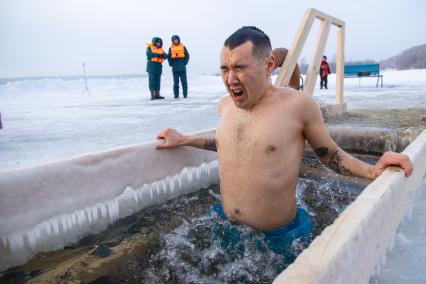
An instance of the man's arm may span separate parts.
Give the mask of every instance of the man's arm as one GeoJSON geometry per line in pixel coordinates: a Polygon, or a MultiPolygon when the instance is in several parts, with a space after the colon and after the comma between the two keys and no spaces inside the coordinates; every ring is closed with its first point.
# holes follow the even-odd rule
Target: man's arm
{"type": "MultiPolygon", "coordinates": [[[[156,149],[167,149],[176,148],[182,146],[191,146],[197,148],[213,151],[217,152],[217,142],[215,137],[186,136],[173,129],[168,128],[162,131],[157,134],[157,139],[161,139],[164,143],[156,145],[156,149]]],[[[219,113],[221,114],[226,106],[232,103],[232,102],[229,96],[225,96],[220,99],[218,106],[219,113]]]]}
{"type": "Polygon", "coordinates": [[[189,53],[186,48],[187,47],[184,47],[184,51],[185,57],[184,61],[185,65],[187,65],[189,61],[190,55],[189,57],[189,53]]]}
{"type": "Polygon", "coordinates": [[[374,179],[382,173],[387,166],[397,166],[402,168],[407,176],[411,175],[413,168],[409,158],[405,155],[389,151],[380,157],[378,161],[375,165],[371,165],[356,158],[347,153],[336,144],[329,135],[326,129],[319,107],[311,98],[306,96],[303,98],[305,107],[304,114],[304,135],[314,150],[321,162],[336,172],[342,174],[369,178],[374,179]]]}
{"type": "MultiPolygon", "coordinates": [[[[273,55],[275,59],[274,66],[274,70],[279,67],[283,67],[282,66],[286,57],[288,53],[288,49],[284,48],[276,48],[272,50],[272,55],[273,55]]],[[[299,90],[300,88],[300,70],[298,64],[296,63],[294,70],[292,74],[288,83],[289,87],[299,90]]]]}
{"type": "Polygon", "coordinates": [[[152,53],[150,48],[149,46],[146,50],[146,54],[148,62],[150,59],[151,61],[152,55],[152,53]]]}
{"type": "Polygon", "coordinates": [[[210,138],[194,136],[185,136],[173,129],[168,128],[161,132],[157,134],[157,139],[161,139],[165,142],[163,144],[159,144],[155,147],[158,149],[167,149],[176,148],[182,146],[191,146],[197,148],[213,151],[217,151],[217,146],[215,137],[210,138]]]}
{"type": "Polygon", "coordinates": [[[168,58],[168,63],[170,67],[172,67],[172,63],[171,52],[171,48],[169,48],[168,52],[168,56],[167,60],[168,58]]]}

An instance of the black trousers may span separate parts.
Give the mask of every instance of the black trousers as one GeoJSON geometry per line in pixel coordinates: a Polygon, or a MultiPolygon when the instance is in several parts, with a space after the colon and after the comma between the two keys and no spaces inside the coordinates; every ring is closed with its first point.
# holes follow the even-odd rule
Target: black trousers
{"type": "Polygon", "coordinates": [[[183,97],[186,98],[187,96],[188,89],[187,80],[186,71],[175,71],[177,72],[173,72],[173,76],[174,86],[173,84],[174,97],[177,98],[179,97],[179,77],[182,85],[183,97]]]}
{"type": "Polygon", "coordinates": [[[157,74],[149,72],[148,74],[149,82],[149,87],[150,91],[159,91],[160,89],[161,78],[161,74],[157,74]]]}
{"type": "Polygon", "coordinates": [[[320,88],[322,89],[324,85],[325,89],[328,89],[327,84],[328,82],[327,77],[329,76],[320,76],[321,81],[320,82],[320,88]]]}

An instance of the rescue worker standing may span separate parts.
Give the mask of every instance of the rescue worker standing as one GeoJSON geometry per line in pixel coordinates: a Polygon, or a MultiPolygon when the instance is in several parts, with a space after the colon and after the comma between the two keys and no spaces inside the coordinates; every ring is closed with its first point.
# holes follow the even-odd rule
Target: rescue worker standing
{"type": "Polygon", "coordinates": [[[186,71],[186,66],[189,60],[189,54],[186,48],[180,41],[180,37],[177,35],[173,35],[171,39],[172,43],[168,53],[168,60],[169,64],[172,68],[174,84],[173,87],[174,94],[174,98],[179,98],[179,77],[182,85],[183,97],[187,98],[188,89],[186,71]]]}
{"type": "Polygon", "coordinates": [[[327,61],[327,57],[324,55],[322,58],[322,59],[319,70],[320,78],[320,87],[322,90],[324,85],[325,89],[328,89],[327,85],[328,81],[328,74],[331,74],[329,65],[327,61]]]}
{"type": "Polygon", "coordinates": [[[148,72],[149,82],[149,87],[151,94],[151,100],[158,99],[165,99],[160,94],[160,88],[162,69],[162,62],[167,58],[167,54],[164,51],[162,47],[163,43],[161,38],[157,37],[154,37],[151,43],[147,43],[148,47],[146,52],[147,58],[147,67],[146,71],[148,72]]]}

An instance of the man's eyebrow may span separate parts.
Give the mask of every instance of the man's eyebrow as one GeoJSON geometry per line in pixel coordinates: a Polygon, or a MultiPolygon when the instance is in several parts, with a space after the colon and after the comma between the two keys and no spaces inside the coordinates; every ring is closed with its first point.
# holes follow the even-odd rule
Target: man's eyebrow
{"type": "MultiPolygon", "coordinates": [[[[234,63],[233,65],[232,63],[230,67],[233,68],[244,68],[249,66],[248,64],[240,63],[234,63]]],[[[220,69],[228,69],[229,67],[225,64],[221,64],[220,67],[220,69]]]]}
{"type": "Polygon", "coordinates": [[[233,67],[236,68],[244,68],[248,66],[248,64],[238,63],[233,64],[233,67]]]}

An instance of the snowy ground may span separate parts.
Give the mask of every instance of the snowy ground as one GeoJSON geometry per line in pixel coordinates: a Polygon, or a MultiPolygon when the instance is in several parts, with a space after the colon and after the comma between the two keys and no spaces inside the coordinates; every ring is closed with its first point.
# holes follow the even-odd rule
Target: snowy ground
{"type": "MultiPolygon", "coordinates": [[[[90,95],[83,94],[84,82],[79,79],[49,79],[6,81],[0,82],[0,110],[4,127],[0,131],[0,172],[19,167],[26,167],[50,161],[131,144],[135,144],[154,139],[157,132],[166,127],[173,127],[183,132],[187,132],[214,127],[218,122],[217,103],[226,92],[219,76],[189,75],[189,99],[172,99],[172,77],[164,76],[162,82],[162,95],[167,98],[163,100],[150,101],[146,77],[89,79],[90,95]]],[[[375,88],[377,78],[345,79],[344,99],[348,104],[349,109],[398,108],[426,108],[426,70],[410,70],[406,71],[384,71],[384,88],[375,88]]],[[[424,193],[418,200],[419,205],[414,209],[413,216],[419,216],[409,220],[399,233],[395,253],[389,254],[388,265],[384,267],[385,274],[375,279],[382,283],[390,283],[386,277],[391,277],[395,283],[424,283],[426,277],[405,279],[411,275],[426,274],[420,268],[425,266],[409,263],[401,254],[414,254],[425,260],[426,252],[423,245],[426,233],[425,216],[426,198],[424,193]],[[406,269],[400,282],[394,274],[399,275],[404,265],[406,269]],[[422,248],[422,252],[418,252],[417,244],[422,248]],[[413,273],[413,267],[420,267],[413,273]],[[393,262],[394,258],[402,261],[393,262]]],[[[329,90],[316,90],[314,95],[319,101],[334,102],[335,80],[334,76],[329,77],[329,90]]],[[[426,187],[424,182],[422,193],[426,187]]]]}
{"type": "MultiPolygon", "coordinates": [[[[383,88],[380,87],[376,88],[376,84],[377,78],[372,77],[362,78],[344,78],[344,99],[348,104],[348,109],[358,109],[381,108],[387,109],[390,108],[411,108],[413,107],[426,108],[426,69],[424,70],[388,71],[384,71],[383,84],[383,88]]],[[[319,90],[318,85],[314,95],[315,97],[330,103],[335,101],[335,77],[333,74],[330,79],[329,90],[319,90]]]]}
{"type": "Polygon", "coordinates": [[[163,90],[162,95],[167,96],[165,100],[150,101],[147,86],[147,78],[111,79],[97,79],[89,80],[90,95],[82,94],[85,85],[82,80],[47,79],[34,81],[29,80],[13,82],[0,85],[0,110],[3,122],[3,128],[0,132],[0,171],[17,167],[25,167],[49,161],[90,152],[95,152],[129,144],[135,144],[154,139],[157,132],[166,127],[175,127],[185,132],[214,127],[217,121],[217,101],[225,93],[220,77],[208,76],[189,76],[190,88],[189,99],[173,100],[171,76],[163,78],[163,90]]]}
{"type": "MultiPolygon", "coordinates": [[[[90,95],[83,94],[84,86],[83,80],[46,79],[13,81],[0,84],[0,110],[3,122],[3,128],[0,132],[0,171],[18,167],[25,167],[80,154],[108,149],[129,144],[135,144],[154,139],[157,132],[166,127],[173,127],[185,132],[215,127],[218,119],[217,102],[226,92],[219,76],[189,75],[189,98],[174,100],[172,93],[172,77],[164,76],[162,82],[162,93],[167,99],[158,101],[150,101],[146,77],[124,78],[89,79],[90,95]]],[[[384,73],[384,88],[375,88],[376,78],[362,78],[360,84],[358,79],[345,79],[344,99],[348,104],[349,109],[366,108],[391,108],[426,107],[426,70],[410,70],[408,71],[389,71],[384,73]]],[[[315,97],[324,102],[335,102],[334,76],[330,76],[329,90],[315,90],[315,97]]]]}

